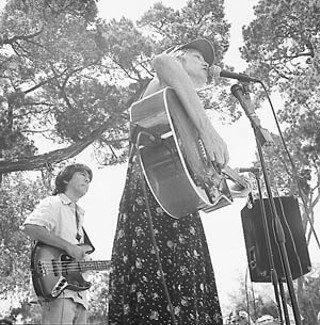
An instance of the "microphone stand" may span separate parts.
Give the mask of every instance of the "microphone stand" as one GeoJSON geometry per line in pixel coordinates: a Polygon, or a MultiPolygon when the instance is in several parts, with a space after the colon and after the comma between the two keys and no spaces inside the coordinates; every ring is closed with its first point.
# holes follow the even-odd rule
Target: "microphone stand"
{"type": "Polygon", "coordinates": [[[260,199],[260,207],[262,218],[262,224],[265,238],[266,242],[267,255],[270,267],[270,280],[273,285],[276,303],[277,305],[280,322],[280,324],[283,324],[283,319],[281,306],[280,301],[281,296],[282,307],[283,305],[283,311],[285,315],[286,324],[290,324],[290,321],[287,307],[285,299],[285,295],[283,285],[281,281],[279,281],[277,272],[275,268],[274,261],[274,257],[272,249],[269,230],[267,220],[266,212],[264,203],[262,199],[263,198],[260,179],[260,170],[258,167],[253,173],[255,177],[257,185],[259,195],[260,199]],[[280,293],[279,295],[278,287],[279,286],[280,293]]]}
{"type": "MultiPolygon", "coordinates": [[[[277,212],[267,172],[265,161],[263,156],[262,147],[273,143],[273,139],[267,129],[262,128],[259,118],[256,114],[250,97],[248,82],[243,82],[240,84],[236,84],[232,85],[231,90],[232,94],[238,99],[251,123],[255,135],[260,163],[270,204],[272,227],[278,248],[282,270],[284,271],[286,281],[292,305],[292,308],[296,325],[301,325],[301,316],[295,293],[294,294],[293,282],[287,251],[285,245],[285,234],[277,212]]],[[[264,235],[265,235],[268,257],[270,264],[270,268],[271,282],[274,287],[275,298],[277,302],[281,324],[283,324],[283,320],[281,310],[278,290],[277,285],[279,286],[282,297],[282,302],[286,323],[288,325],[290,325],[290,321],[288,313],[288,308],[286,303],[282,281],[279,281],[278,275],[275,267],[271,244],[270,236],[268,228],[267,218],[263,201],[261,189],[257,174],[255,174],[258,186],[263,224],[264,235]]]]}

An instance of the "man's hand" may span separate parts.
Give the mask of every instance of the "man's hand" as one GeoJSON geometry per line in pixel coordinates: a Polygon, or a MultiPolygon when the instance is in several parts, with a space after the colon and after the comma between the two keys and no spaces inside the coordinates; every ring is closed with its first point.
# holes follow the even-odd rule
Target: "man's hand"
{"type": "Polygon", "coordinates": [[[229,188],[231,193],[234,198],[242,198],[246,197],[252,192],[253,188],[252,180],[248,179],[250,178],[241,177],[243,180],[242,185],[237,184],[236,183],[231,185],[229,185],[229,188]],[[243,186],[244,183],[245,186],[243,186]]]}
{"type": "Polygon", "coordinates": [[[92,252],[93,248],[89,245],[86,244],[80,245],[73,244],[49,232],[45,227],[31,224],[26,224],[21,230],[35,240],[46,244],[52,246],[59,248],[67,253],[71,257],[77,260],[83,259],[86,254],[92,252]]]}
{"type": "Polygon", "coordinates": [[[88,251],[89,251],[88,247],[90,246],[86,245],[79,245],[71,244],[71,243],[67,246],[66,251],[66,253],[71,257],[72,257],[77,260],[82,260],[85,256],[88,251]]]}

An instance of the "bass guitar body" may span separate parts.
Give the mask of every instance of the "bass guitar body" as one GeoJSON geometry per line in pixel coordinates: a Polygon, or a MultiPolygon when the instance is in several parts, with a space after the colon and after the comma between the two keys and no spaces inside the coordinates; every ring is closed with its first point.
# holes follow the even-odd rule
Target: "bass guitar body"
{"type": "Polygon", "coordinates": [[[178,219],[200,210],[207,212],[229,205],[233,200],[227,184],[225,175],[214,166],[208,159],[204,145],[194,124],[187,114],[180,101],[172,88],[166,88],[158,92],[142,99],[131,106],[130,118],[133,125],[138,125],[160,140],[153,143],[145,137],[141,136],[138,144],[142,163],[143,171],[150,189],[161,207],[171,216],[178,219]]]}
{"type": "Polygon", "coordinates": [[[32,250],[31,261],[31,268],[33,285],[37,295],[47,300],[53,300],[59,296],[66,288],[75,291],[81,291],[89,289],[91,285],[91,283],[85,280],[82,273],[89,270],[105,270],[110,268],[110,261],[76,261],[69,256],[63,251],[57,248],[38,242],[32,250]]]}

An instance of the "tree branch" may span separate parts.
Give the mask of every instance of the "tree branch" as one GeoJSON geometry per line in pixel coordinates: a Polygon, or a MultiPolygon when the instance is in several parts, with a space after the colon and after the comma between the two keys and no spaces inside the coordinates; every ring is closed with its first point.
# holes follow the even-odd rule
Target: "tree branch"
{"type": "Polygon", "coordinates": [[[7,173],[19,171],[38,170],[45,167],[49,164],[58,163],[65,160],[75,157],[101,136],[105,132],[107,128],[107,123],[105,123],[97,129],[88,136],[78,142],[73,144],[68,147],[61,149],[55,150],[41,155],[30,157],[0,161],[0,173],[7,173]]]}

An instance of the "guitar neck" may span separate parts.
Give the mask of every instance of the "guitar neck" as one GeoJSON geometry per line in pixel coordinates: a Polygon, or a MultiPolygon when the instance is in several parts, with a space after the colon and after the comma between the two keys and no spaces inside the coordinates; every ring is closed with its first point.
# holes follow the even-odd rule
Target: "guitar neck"
{"type": "Polygon", "coordinates": [[[80,271],[83,272],[93,270],[97,270],[95,271],[102,270],[107,270],[109,269],[111,265],[111,261],[107,260],[105,261],[82,261],[78,262],[80,271]]]}

